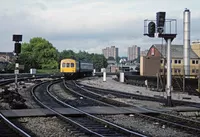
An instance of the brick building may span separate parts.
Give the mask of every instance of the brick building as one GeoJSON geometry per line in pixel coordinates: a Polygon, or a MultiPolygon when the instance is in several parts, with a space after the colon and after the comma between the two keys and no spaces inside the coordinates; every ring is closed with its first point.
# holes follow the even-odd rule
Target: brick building
{"type": "MultiPolygon", "coordinates": [[[[142,75],[155,76],[159,71],[162,75],[164,73],[164,69],[166,72],[166,67],[167,49],[167,45],[156,44],[151,46],[147,54],[147,56],[143,57],[141,57],[140,62],[140,74],[142,75]]],[[[183,45],[171,45],[171,58],[172,75],[183,75],[184,71],[184,67],[183,50],[183,45]]],[[[191,48],[190,53],[190,75],[197,75],[199,74],[199,70],[200,62],[199,57],[191,48]]]]}

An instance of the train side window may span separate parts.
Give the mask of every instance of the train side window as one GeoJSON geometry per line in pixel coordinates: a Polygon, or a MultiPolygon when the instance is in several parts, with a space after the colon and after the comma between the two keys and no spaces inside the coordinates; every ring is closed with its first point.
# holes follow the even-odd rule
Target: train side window
{"type": "Polygon", "coordinates": [[[70,62],[69,64],[68,62],[66,67],[70,67],[70,62]]]}
{"type": "Polygon", "coordinates": [[[62,67],[64,68],[65,67],[65,63],[62,63],[62,67]]]}
{"type": "Polygon", "coordinates": [[[74,63],[71,63],[71,67],[73,68],[74,67],[74,63]]]}

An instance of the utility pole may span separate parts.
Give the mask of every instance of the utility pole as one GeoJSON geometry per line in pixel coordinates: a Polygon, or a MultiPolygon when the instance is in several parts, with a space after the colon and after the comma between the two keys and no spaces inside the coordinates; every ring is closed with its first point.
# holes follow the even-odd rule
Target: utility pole
{"type": "Polygon", "coordinates": [[[19,73],[19,66],[18,59],[19,55],[21,52],[21,43],[18,42],[22,41],[22,35],[18,35],[14,34],[13,37],[13,41],[15,41],[14,48],[15,58],[16,56],[15,65],[15,69],[14,73],[15,75],[15,91],[18,92],[18,87],[17,76],[19,73]]]}

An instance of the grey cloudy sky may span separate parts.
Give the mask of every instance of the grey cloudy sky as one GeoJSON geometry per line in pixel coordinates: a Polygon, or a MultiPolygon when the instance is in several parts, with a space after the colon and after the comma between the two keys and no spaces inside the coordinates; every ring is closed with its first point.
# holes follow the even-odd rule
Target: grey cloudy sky
{"type": "Polygon", "coordinates": [[[13,51],[12,35],[16,33],[19,34],[23,34],[23,42],[28,42],[33,37],[42,37],[48,40],[60,51],[67,49],[71,49],[75,51],[83,50],[96,53],[101,53],[103,48],[113,45],[117,46],[119,49],[120,56],[126,56],[128,46],[137,45],[143,49],[148,49],[152,44],[161,43],[161,39],[154,39],[143,36],[144,28],[143,30],[144,23],[144,19],[155,19],[157,11],[166,11],[167,18],[173,18],[177,19],[178,25],[178,33],[177,38],[172,42],[175,44],[183,44],[183,21],[183,12],[185,8],[190,9],[192,22],[191,25],[191,41],[195,40],[200,38],[199,35],[200,30],[199,23],[200,19],[199,0],[1,0],[0,11],[0,34],[1,42],[0,51],[13,51]]]}

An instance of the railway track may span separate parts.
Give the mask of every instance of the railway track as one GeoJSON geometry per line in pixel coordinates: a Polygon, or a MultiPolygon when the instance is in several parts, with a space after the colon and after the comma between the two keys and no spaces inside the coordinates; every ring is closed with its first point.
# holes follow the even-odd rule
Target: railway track
{"type": "MultiPolygon", "coordinates": [[[[24,130],[17,126],[8,119],[2,115],[0,112],[0,136],[3,137],[31,137],[31,135],[30,135],[24,131],[24,130]]],[[[13,80],[15,79],[4,79],[0,81],[0,86],[8,85],[9,84],[15,81],[13,80]]],[[[19,81],[23,80],[28,78],[20,78],[19,80],[21,80],[19,81]]]]}
{"type": "Polygon", "coordinates": [[[98,102],[99,103],[105,106],[109,106],[116,107],[114,106],[121,107],[129,107],[130,105],[125,104],[118,101],[111,100],[102,96],[98,96],[100,95],[93,92],[88,91],[86,92],[75,85],[76,84],[71,81],[65,81],[64,83],[64,87],[70,91],[74,94],[80,96],[81,96],[88,99],[88,100],[92,100],[93,101],[92,103],[98,102]]]}
{"type": "MultiPolygon", "coordinates": [[[[157,96],[153,97],[147,96],[134,94],[125,92],[115,91],[116,90],[102,89],[98,88],[85,85],[84,86],[78,83],[75,84],[79,85],[77,86],[84,87],[84,89],[92,90],[94,92],[98,94],[105,95],[111,94],[112,95],[116,97],[131,99],[143,100],[148,101],[152,101],[159,102],[164,104],[166,103],[166,99],[165,98],[160,96],[156,97],[157,96]]],[[[189,106],[193,107],[200,108],[200,103],[197,103],[185,101],[173,100],[173,104],[178,106],[179,105],[189,106]]]]}
{"type": "MultiPolygon", "coordinates": [[[[181,117],[174,115],[157,111],[152,109],[143,108],[139,107],[141,109],[147,110],[151,112],[150,114],[142,114],[134,113],[136,116],[144,118],[150,120],[155,121],[178,128],[179,129],[183,129],[190,133],[200,133],[200,128],[199,130],[200,124],[200,122],[195,120],[190,119],[181,117]]],[[[100,94],[99,90],[97,95],[97,89],[92,90],[92,88],[89,89],[91,90],[85,89],[82,86],[78,85],[74,82],[74,85],[71,84],[71,87],[75,86],[77,87],[72,89],[78,89],[78,88],[80,89],[76,92],[81,91],[81,93],[85,94],[87,94],[83,92],[88,92],[87,95],[90,96],[88,93],[93,94],[96,96],[103,97],[101,96],[105,95],[105,92],[102,93],[104,94],[100,94]],[[82,91],[81,90],[82,88],[82,91]]],[[[131,105],[134,107],[137,107],[133,105],[131,105]]],[[[109,102],[105,102],[108,103],[110,103],[109,102]]],[[[103,91],[105,91],[104,89],[103,91]]],[[[110,94],[112,94],[111,92],[110,94]]],[[[109,101],[111,102],[113,101],[109,101]]],[[[118,96],[119,98],[119,95],[118,96]]]]}
{"type": "MultiPolygon", "coordinates": [[[[94,136],[107,137],[107,136],[111,137],[115,137],[138,136],[145,137],[146,135],[144,134],[129,130],[112,123],[95,116],[85,112],[60,100],[55,96],[49,92],[49,89],[52,84],[55,84],[53,83],[49,84],[46,89],[46,92],[55,100],[64,106],[75,110],[78,111],[84,115],[85,116],[73,117],[68,117],[61,114],[52,108],[51,103],[46,104],[41,101],[41,96],[37,94],[39,93],[39,92],[35,93],[36,89],[39,90],[39,86],[46,83],[41,83],[43,84],[37,85],[32,89],[32,94],[34,98],[39,104],[45,108],[46,108],[55,113],[58,117],[62,119],[74,127],[79,131],[82,131],[78,134],[84,133],[85,135],[94,136]]],[[[40,91],[41,92],[45,92],[41,90],[44,90],[44,85],[40,91]]],[[[42,94],[45,95],[46,97],[46,94],[42,94]]]]}
{"type": "Polygon", "coordinates": [[[31,136],[21,129],[15,125],[7,119],[1,114],[0,115],[0,136],[3,137],[31,137],[31,136]]]}
{"type": "MultiPolygon", "coordinates": [[[[67,102],[69,104],[73,106],[80,107],[97,106],[106,106],[110,105],[100,101],[97,101],[94,99],[86,96],[74,91],[75,90],[72,90],[64,85],[63,82],[61,83],[56,83],[62,88],[60,89],[66,89],[64,90],[65,92],[60,94],[58,90],[56,90],[51,92],[54,96],[58,96],[60,100],[64,101],[62,102],[67,102]]],[[[63,92],[62,90],[60,91],[63,92]]]]}

